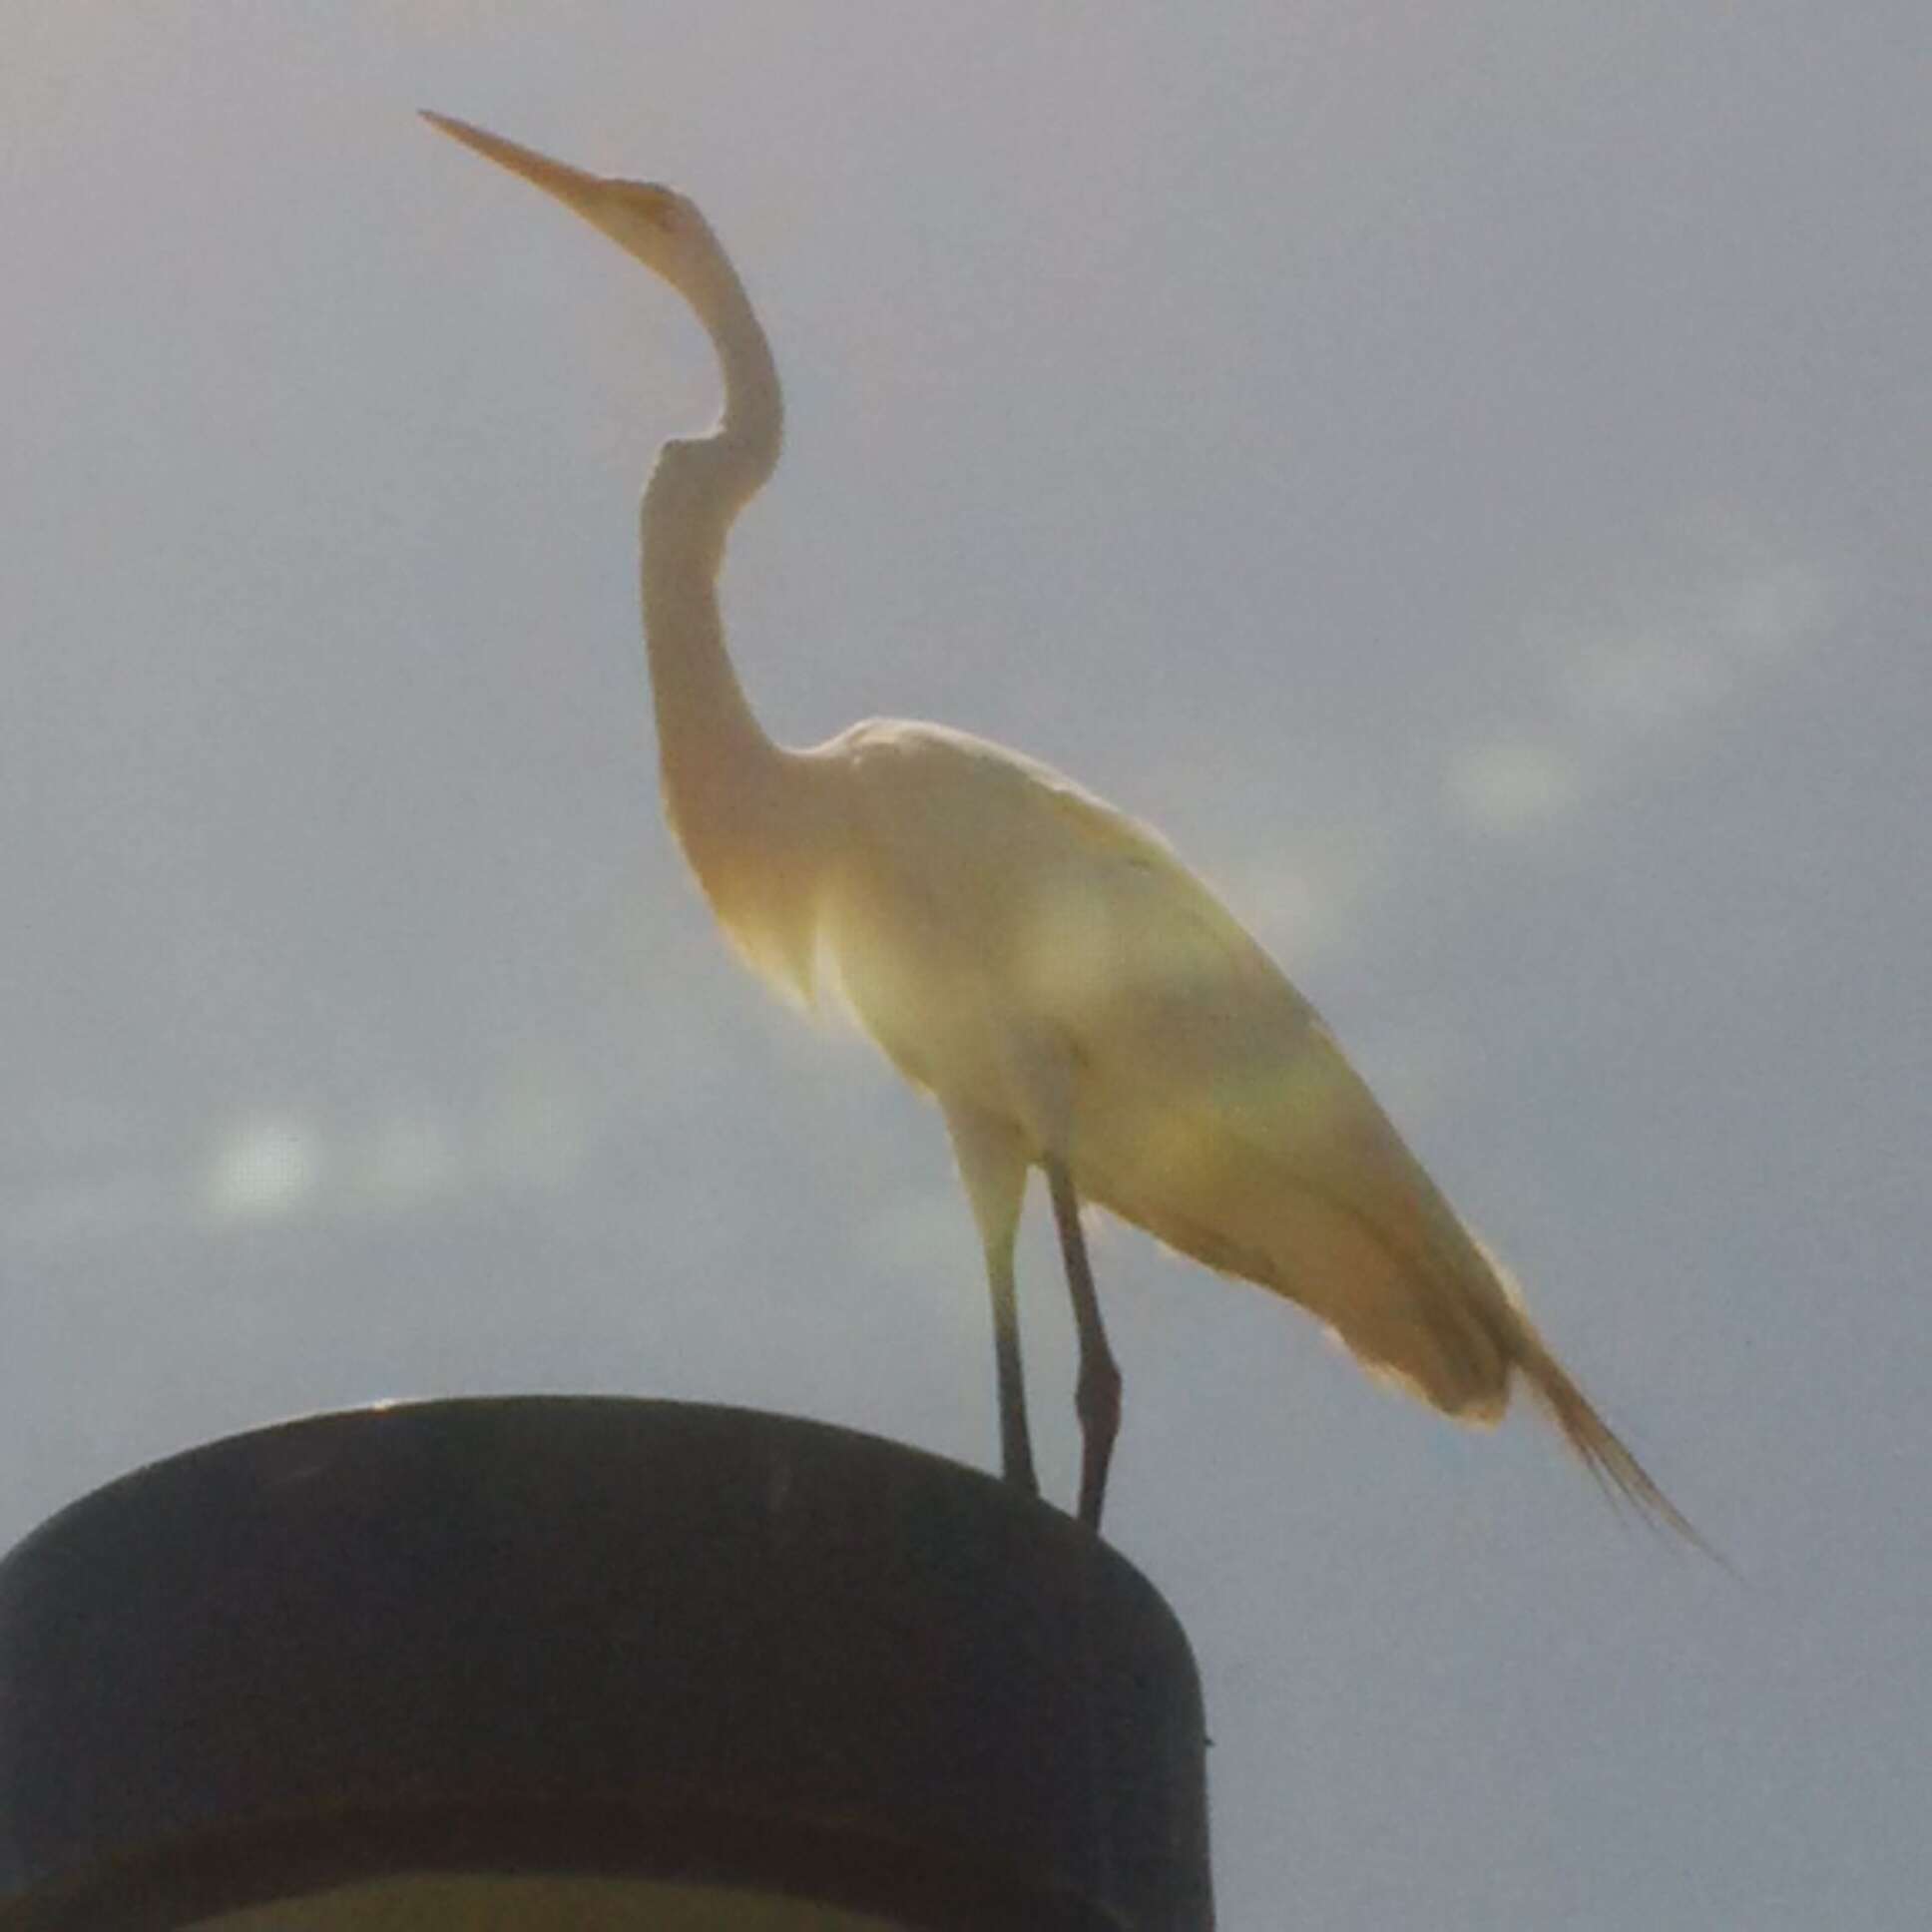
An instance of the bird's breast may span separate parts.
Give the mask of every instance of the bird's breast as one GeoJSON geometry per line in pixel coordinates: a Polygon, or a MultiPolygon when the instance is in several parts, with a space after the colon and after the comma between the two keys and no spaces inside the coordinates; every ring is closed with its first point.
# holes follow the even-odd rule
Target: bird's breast
{"type": "Polygon", "coordinates": [[[1027,1105],[1014,1065],[1039,1027],[1038,1008],[1019,977],[1003,963],[1011,956],[993,919],[974,919],[972,907],[956,903],[942,880],[901,881],[859,876],[845,878],[826,895],[820,930],[821,965],[857,1021],[907,1079],[943,1098],[968,1101],[1003,1118],[1022,1119],[1027,1105]]]}
{"type": "Polygon", "coordinates": [[[1019,1127],[1038,1153],[1064,1148],[1081,1041],[1134,994],[1150,960],[1166,957],[1158,941],[1150,948],[1150,887],[1158,884],[1161,860],[1149,836],[1049,771],[959,735],[921,726],[863,725],[826,748],[839,801],[819,894],[818,955],[861,1025],[908,1078],[947,1101],[965,1102],[1019,1127]]]}
{"type": "Polygon", "coordinates": [[[907,1079],[943,1100],[963,1102],[1017,1125],[1039,1153],[1056,1144],[1064,1118],[1070,1036],[1064,1021],[1079,999],[1080,960],[1094,949],[1080,940],[1073,902],[1043,898],[1023,877],[999,873],[983,856],[941,871],[886,862],[848,866],[823,895],[819,933],[821,969],[862,1027],[907,1079]]]}

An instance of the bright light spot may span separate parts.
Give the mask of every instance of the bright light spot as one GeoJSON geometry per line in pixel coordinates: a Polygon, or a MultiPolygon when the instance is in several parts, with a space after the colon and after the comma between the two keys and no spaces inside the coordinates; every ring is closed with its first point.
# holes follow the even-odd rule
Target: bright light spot
{"type": "Polygon", "coordinates": [[[1528,831],[1561,815],[1575,804],[1583,787],[1577,760],[1556,748],[1527,739],[1499,740],[1466,748],[1452,758],[1445,783],[1450,803],[1477,829],[1505,835],[1528,831]]]}
{"type": "Polygon", "coordinates": [[[1712,582],[1677,600],[1675,609],[1620,630],[1560,628],[1550,642],[1556,659],[1559,691],[1573,709],[1598,728],[1627,733],[1663,730],[1709,711],[1764,661],[1788,652],[1816,633],[1828,615],[1823,585],[1809,570],[1793,565],[1758,570],[1712,582]]]}
{"type": "Polygon", "coordinates": [[[313,1196],[320,1178],[322,1163],[316,1139],[305,1123],[285,1118],[257,1117],[233,1126],[216,1151],[204,1183],[203,1200],[206,1209],[220,1220],[271,1219],[294,1211],[313,1196]]]}
{"type": "Polygon", "coordinates": [[[1723,692],[1729,680],[1715,653],[1670,630],[1650,630],[1621,639],[1598,638],[1580,642],[1562,668],[1560,676],[1575,707],[1593,721],[1634,728],[1663,727],[1710,706],[1723,692]]]}

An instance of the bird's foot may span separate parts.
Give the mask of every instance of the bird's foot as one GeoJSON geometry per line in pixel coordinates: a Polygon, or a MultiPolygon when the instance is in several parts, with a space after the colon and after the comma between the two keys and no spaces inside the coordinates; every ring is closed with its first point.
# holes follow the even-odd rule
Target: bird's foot
{"type": "Polygon", "coordinates": [[[1075,1405],[1083,1436],[1082,1480],[1077,1514],[1080,1521],[1098,1534],[1113,1447],[1119,1431],[1122,1409],[1122,1376],[1110,1353],[1091,1353],[1084,1359],[1076,1388],[1075,1405]]]}

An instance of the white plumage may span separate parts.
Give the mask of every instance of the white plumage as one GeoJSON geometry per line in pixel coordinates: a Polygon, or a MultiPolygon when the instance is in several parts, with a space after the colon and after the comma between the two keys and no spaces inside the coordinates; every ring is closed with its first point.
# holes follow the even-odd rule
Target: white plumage
{"type": "Polygon", "coordinates": [[[429,115],[438,127],[561,200],[668,280],[689,301],[717,345],[724,386],[724,415],[712,436],[669,443],[647,487],[642,514],[644,608],[668,816],[722,925],[745,959],[783,993],[809,1001],[826,978],[901,1073],[941,1105],[981,1234],[992,1292],[1004,1474],[1037,1490],[1025,1410],[1013,1281],[1013,1246],[1028,1173],[1048,1175],[1081,1336],[1082,1520],[1098,1526],[1121,1396],[1079,1230],[1078,1202],[1101,1206],[1187,1255],[1294,1300],[1328,1326],[1368,1370],[1466,1422],[1495,1422],[1520,1376],[1605,1486],[1690,1538],[1695,1534],[1602,1420],[1542,1341],[1508,1279],[1447,1206],[1305,1000],[1160,837],[1043,764],[940,725],[873,721],[804,751],[773,745],[746,706],[725,650],[715,587],[731,521],[776,465],[783,414],[769,347],[732,266],[697,208],[672,189],[590,176],[459,122],[429,115]]]}

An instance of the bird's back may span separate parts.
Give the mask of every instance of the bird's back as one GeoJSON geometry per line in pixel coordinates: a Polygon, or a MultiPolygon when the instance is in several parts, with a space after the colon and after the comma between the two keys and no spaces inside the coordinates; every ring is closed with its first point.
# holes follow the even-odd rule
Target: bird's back
{"type": "Polygon", "coordinates": [[[844,870],[825,893],[825,946],[862,1021],[908,1075],[938,1093],[1015,1119],[1033,1143],[1045,1138],[1024,1073],[1043,1056],[1057,1057],[1068,1097],[1066,1150],[1079,1193],[1197,1259],[1288,1295],[1330,1326],[1366,1364],[1459,1416],[1493,1418],[1506,1399],[1510,1305],[1499,1280],[1302,998],[1258,946],[1157,836],[1046,767],[935,726],[870,724],[833,740],[847,783],[844,870]]]}
{"type": "Polygon", "coordinates": [[[1320,1018],[1249,935],[1179,862],[1166,856],[1118,882],[1117,967],[1065,1021],[1075,1075],[1076,1171],[1083,1193],[1186,1254],[1293,1299],[1329,1327],[1368,1369],[1466,1421],[1493,1421],[1504,1409],[1518,1315],[1507,1287],[1347,1062],[1320,1018]]]}

